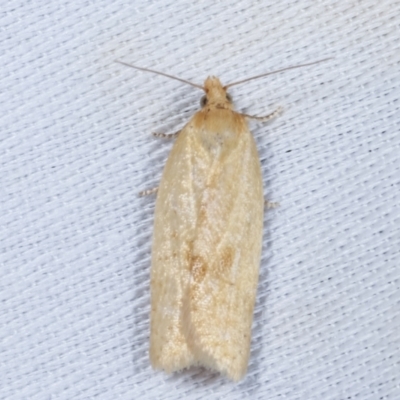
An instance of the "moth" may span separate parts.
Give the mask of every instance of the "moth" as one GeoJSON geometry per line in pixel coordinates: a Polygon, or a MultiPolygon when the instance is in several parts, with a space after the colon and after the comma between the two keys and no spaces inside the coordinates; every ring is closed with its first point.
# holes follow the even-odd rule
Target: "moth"
{"type": "Polygon", "coordinates": [[[223,86],[217,77],[208,77],[202,86],[166,74],[120,62],[126,65],[179,80],[201,89],[205,94],[201,101],[201,107],[179,133],[166,163],[158,189],[155,210],[151,265],[151,303],[150,358],[153,367],[170,373],[195,365],[200,365],[218,371],[234,381],[240,380],[246,373],[250,351],[252,321],[258,281],[263,231],[264,200],[261,167],[255,142],[247,124],[247,119],[254,118],[266,121],[276,117],[278,110],[264,117],[254,117],[234,111],[232,100],[226,89],[232,86],[267,75],[261,75],[223,86]]]}

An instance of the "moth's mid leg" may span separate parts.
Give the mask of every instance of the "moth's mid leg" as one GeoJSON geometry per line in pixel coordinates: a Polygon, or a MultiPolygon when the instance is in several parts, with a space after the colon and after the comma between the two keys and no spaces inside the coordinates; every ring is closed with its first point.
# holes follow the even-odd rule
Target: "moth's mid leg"
{"type": "Polygon", "coordinates": [[[277,202],[270,202],[269,200],[265,199],[264,200],[264,204],[266,209],[274,209],[280,206],[281,205],[277,202]]]}
{"type": "Polygon", "coordinates": [[[139,192],[139,197],[143,197],[154,193],[157,193],[158,189],[158,187],[153,188],[149,189],[139,192]]]}
{"type": "Polygon", "coordinates": [[[153,132],[153,136],[160,138],[164,138],[171,139],[175,138],[179,135],[180,131],[180,130],[172,134],[159,133],[153,132]]]}

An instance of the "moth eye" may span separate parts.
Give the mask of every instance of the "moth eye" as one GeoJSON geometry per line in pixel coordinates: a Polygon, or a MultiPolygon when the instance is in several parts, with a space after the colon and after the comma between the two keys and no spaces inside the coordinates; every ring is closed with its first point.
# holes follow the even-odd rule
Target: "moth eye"
{"type": "Polygon", "coordinates": [[[207,97],[205,96],[203,96],[200,101],[201,108],[202,107],[204,107],[207,103],[207,97]]]}
{"type": "Polygon", "coordinates": [[[232,98],[230,94],[228,93],[226,93],[226,99],[230,102],[232,102],[232,98]]]}

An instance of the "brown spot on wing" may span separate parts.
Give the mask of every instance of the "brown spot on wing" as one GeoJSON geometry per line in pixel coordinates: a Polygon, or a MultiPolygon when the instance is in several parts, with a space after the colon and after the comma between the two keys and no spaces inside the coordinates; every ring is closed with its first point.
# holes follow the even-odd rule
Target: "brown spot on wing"
{"type": "Polygon", "coordinates": [[[234,259],[235,252],[233,248],[229,247],[224,247],[222,250],[219,262],[219,267],[221,274],[225,274],[229,272],[232,266],[234,259]]]}
{"type": "Polygon", "coordinates": [[[185,263],[195,283],[201,282],[204,278],[208,269],[207,264],[202,256],[197,255],[193,253],[193,241],[189,241],[185,247],[184,255],[185,263]]]}
{"type": "Polygon", "coordinates": [[[199,282],[203,281],[208,269],[208,267],[203,258],[198,256],[193,256],[191,260],[191,272],[194,282],[199,282]]]}

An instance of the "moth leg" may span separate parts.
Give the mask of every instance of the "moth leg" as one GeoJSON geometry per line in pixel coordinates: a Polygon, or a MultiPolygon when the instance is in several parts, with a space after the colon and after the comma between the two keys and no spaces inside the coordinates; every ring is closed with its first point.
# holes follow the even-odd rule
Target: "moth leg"
{"type": "Polygon", "coordinates": [[[271,202],[266,199],[265,198],[264,203],[265,207],[268,209],[274,209],[280,206],[281,205],[277,202],[271,202]]]}
{"type": "Polygon", "coordinates": [[[175,138],[179,135],[180,131],[180,130],[172,134],[159,133],[153,132],[153,136],[160,138],[165,138],[170,139],[175,138]]]}
{"type": "Polygon", "coordinates": [[[158,191],[158,187],[153,188],[149,189],[139,192],[139,197],[143,197],[157,192],[158,191]]]}
{"type": "Polygon", "coordinates": [[[282,107],[278,107],[274,112],[265,116],[254,116],[246,114],[240,114],[243,116],[248,118],[253,119],[259,120],[265,122],[275,118],[283,111],[283,109],[282,107]]]}

